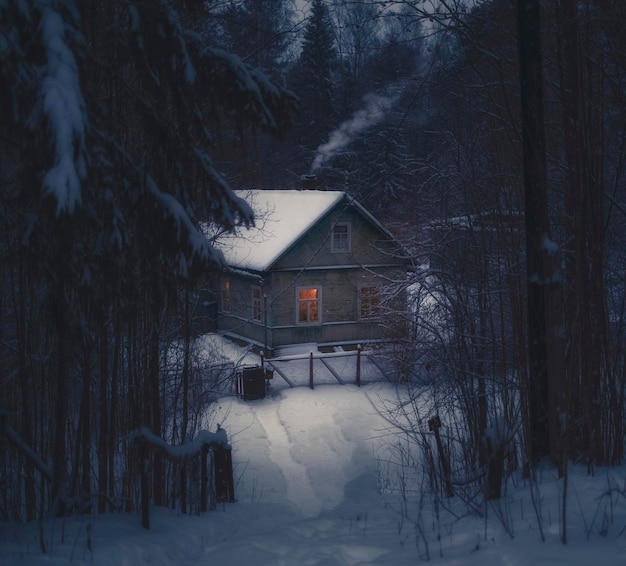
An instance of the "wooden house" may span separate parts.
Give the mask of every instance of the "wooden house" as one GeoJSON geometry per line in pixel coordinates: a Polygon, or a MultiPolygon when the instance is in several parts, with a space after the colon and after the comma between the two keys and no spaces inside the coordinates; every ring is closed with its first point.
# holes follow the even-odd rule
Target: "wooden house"
{"type": "Polygon", "coordinates": [[[401,245],[392,234],[358,203],[341,191],[298,190],[252,190],[237,192],[255,210],[256,226],[217,238],[216,245],[223,253],[229,267],[214,284],[216,330],[228,336],[253,344],[271,358],[283,345],[314,344],[321,350],[339,346],[348,347],[389,339],[386,313],[405,307],[402,293],[397,292],[398,282],[405,279],[409,261],[401,245]]]}

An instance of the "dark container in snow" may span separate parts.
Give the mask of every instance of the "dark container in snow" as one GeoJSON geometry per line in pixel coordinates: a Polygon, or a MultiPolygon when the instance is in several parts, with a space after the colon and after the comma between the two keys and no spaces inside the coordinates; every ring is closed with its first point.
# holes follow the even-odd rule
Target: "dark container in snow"
{"type": "Polygon", "coordinates": [[[243,369],[239,383],[239,391],[243,396],[243,400],[251,400],[264,399],[266,388],[264,367],[252,367],[243,369]]]}

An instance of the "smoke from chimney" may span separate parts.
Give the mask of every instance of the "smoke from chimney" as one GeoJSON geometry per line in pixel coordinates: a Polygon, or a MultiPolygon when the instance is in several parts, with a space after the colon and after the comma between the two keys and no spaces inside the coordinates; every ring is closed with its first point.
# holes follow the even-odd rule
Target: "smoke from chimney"
{"type": "Polygon", "coordinates": [[[350,119],[345,121],[334,131],[330,135],[328,141],[320,146],[317,150],[317,154],[311,167],[311,174],[316,171],[341,150],[351,143],[355,138],[368,129],[382,121],[395,102],[396,97],[385,97],[374,93],[370,93],[363,96],[363,108],[355,112],[350,119]]]}

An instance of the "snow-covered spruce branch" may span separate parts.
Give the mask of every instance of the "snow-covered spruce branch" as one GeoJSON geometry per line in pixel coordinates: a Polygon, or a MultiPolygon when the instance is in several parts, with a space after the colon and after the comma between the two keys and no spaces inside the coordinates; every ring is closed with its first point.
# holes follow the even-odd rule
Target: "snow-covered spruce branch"
{"type": "Polygon", "coordinates": [[[27,2],[0,2],[0,50],[2,62],[0,77],[1,89],[8,98],[3,99],[2,117],[9,121],[3,124],[3,131],[9,124],[20,125],[27,132],[47,131],[48,137],[49,162],[41,173],[41,188],[55,199],[57,215],[73,212],[82,202],[82,183],[86,177],[88,157],[85,138],[87,121],[86,104],[80,85],[78,64],[76,55],[77,47],[83,40],[77,24],[78,16],[72,4],[47,1],[27,2]],[[36,58],[31,53],[39,53],[36,58]]]}
{"type": "MultiPolygon", "coordinates": [[[[191,249],[191,255],[205,262],[213,262],[222,266],[224,262],[221,251],[214,248],[183,204],[178,196],[161,190],[153,176],[145,172],[145,162],[137,163],[132,155],[112,136],[107,132],[92,128],[93,134],[104,142],[111,145],[117,156],[125,163],[126,167],[132,171],[139,177],[144,179],[146,192],[162,210],[165,217],[171,220],[176,228],[178,239],[182,242],[187,242],[191,249]]],[[[238,225],[251,222],[251,212],[246,202],[236,197],[221,178],[213,177],[212,181],[217,183],[223,192],[219,201],[222,208],[222,212],[227,213],[226,223],[238,225]]],[[[192,154],[199,159],[202,153],[195,148],[192,154]]],[[[205,161],[202,166],[207,166],[205,161]]]]}

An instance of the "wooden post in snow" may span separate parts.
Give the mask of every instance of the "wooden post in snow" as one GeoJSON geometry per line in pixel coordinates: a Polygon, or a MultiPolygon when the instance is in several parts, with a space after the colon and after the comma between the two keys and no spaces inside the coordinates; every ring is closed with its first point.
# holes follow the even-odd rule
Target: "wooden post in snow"
{"type": "Polygon", "coordinates": [[[433,432],[436,440],[437,448],[439,453],[442,471],[444,476],[444,481],[447,497],[452,497],[454,494],[452,488],[450,466],[442,444],[439,430],[441,426],[440,416],[436,415],[428,421],[429,430],[433,432]]]}
{"type": "Polygon", "coordinates": [[[229,493],[228,497],[228,501],[231,503],[235,502],[234,483],[234,479],[232,459],[232,451],[230,448],[226,450],[227,472],[227,482],[229,493]]]}
{"type": "Polygon", "coordinates": [[[309,378],[310,376],[310,388],[314,390],[314,385],[313,366],[313,352],[311,352],[310,355],[309,374],[310,372],[309,378]]]}
{"type": "Polygon", "coordinates": [[[357,347],[356,373],[356,384],[359,388],[361,385],[361,348],[360,343],[357,347]]]}
{"type": "Polygon", "coordinates": [[[234,480],[232,462],[232,453],[230,447],[226,448],[222,446],[217,445],[213,447],[213,454],[215,485],[215,496],[217,502],[235,502],[234,491],[234,480]]]}

